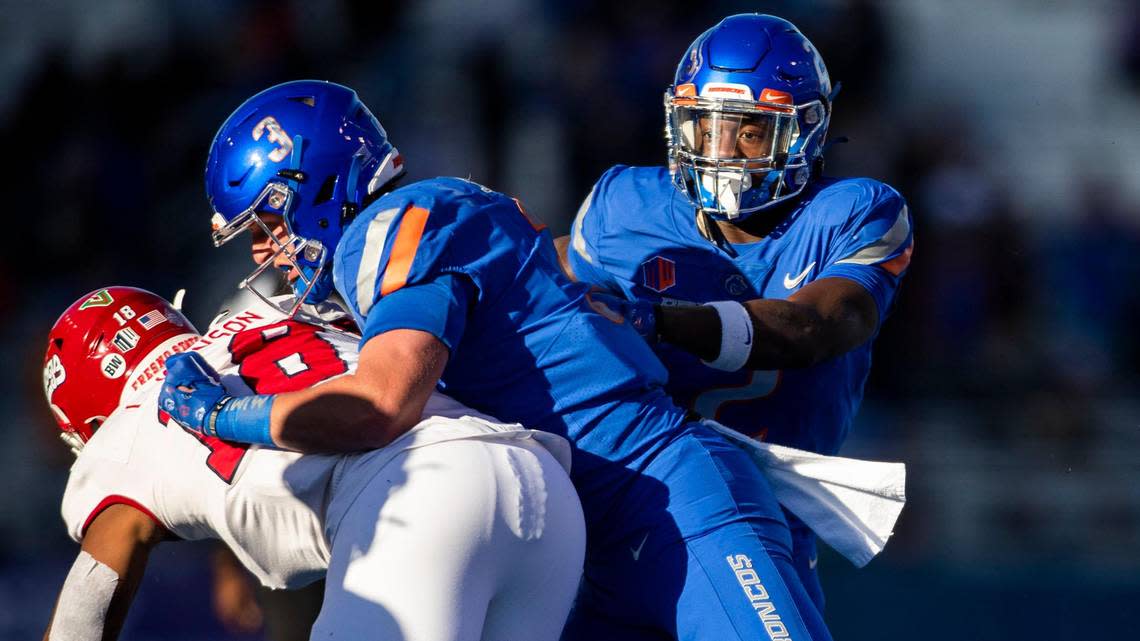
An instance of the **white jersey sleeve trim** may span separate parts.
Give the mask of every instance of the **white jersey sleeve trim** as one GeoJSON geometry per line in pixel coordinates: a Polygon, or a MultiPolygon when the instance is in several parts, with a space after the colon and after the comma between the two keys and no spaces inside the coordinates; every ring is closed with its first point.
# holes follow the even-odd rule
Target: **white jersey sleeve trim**
{"type": "Polygon", "coordinates": [[[585,216],[592,204],[596,188],[595,186],[590,192],[580,207],[575,217],[572,229],[572,246],[575,252],[579,254],[587,263],[594,264],[594,260],[587,250],[587,244],[582,231],[585,216]]]}
{"type": "Polygon", "coordinates": [[[358,269],[356,284],[357,306],[361,317],[366,317],[373,304],[379,265],[388,232],[393,220],[400,210],[396,208],[380,211],[369,223],[365,237],[365,244],[358,269]]]}
{"type": "Polygon", "coordinates": [[[901,208],[898,218],[885,235],[872,244],[862,248],[853,254],[836,262],[836,264],[846,264],[873,265],[883,261],[900,248],[910,235],[910,228],[907,205],[901,208]]]}

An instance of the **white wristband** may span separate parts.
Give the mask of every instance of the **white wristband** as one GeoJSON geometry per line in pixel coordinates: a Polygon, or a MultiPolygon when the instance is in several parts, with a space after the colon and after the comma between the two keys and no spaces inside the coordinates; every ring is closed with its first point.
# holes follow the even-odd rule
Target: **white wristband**
{"type": "Polygon", "coordinates": [[[715,309],[721,322],[721,337],[720,352],[714,361],[702,361],[709,367],[725,371],[736,371],[744,367],[751,353],[753,340],[753,324],[750,314],[741,303],[734,301],[718,301],[705,304],[715,309]]]}

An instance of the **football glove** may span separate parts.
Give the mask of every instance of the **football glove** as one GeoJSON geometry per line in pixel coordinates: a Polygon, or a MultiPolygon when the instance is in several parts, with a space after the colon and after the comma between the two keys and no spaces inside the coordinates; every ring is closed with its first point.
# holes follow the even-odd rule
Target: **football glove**
{"type": "Polygon", "coordinates": [[[635,329],[649,344],[655,344],[659,339],[657,328],[658,314],[657,305],[649,301],[639,299],[629,300],[604,292],[596,291],[588,294],[592,307],[597,311],[611,320],[625,322],[635,329]],[[607,314],[606,310],[612,313],[607,314]]]}
{"type": "Polygon", "coordinates": [[[216,372],[197,351],[172,355],[166,362],[167,373],[159,397],[159,420],[165,422],[166,415],[185,429],[208,436],[239,442],[270,445],[274,444],[270,434],[270,411],[274,395],[235,398],[226,392],[216,372]]]}

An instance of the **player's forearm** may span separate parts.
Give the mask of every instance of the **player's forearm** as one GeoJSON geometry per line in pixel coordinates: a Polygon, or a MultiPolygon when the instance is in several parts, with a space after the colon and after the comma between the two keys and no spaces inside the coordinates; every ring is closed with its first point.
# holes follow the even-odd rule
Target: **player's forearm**
{"type": "Polygon", "coordinates": [[[140,511],[125,505],[112,505],[98,515],[85,532],[80,554],[65,581],[49,626],[44,636],[45,641],[113,640],[117,638],[144,573],[150,551],[166,534],[165,530],[140,511]]]}
{"type": "Polygon", "coordinates": [[[303,452],[348,452],[372,449],[386,445],[419,421],[419,412],[410,412],[409,403],[402,403],[402,399],[376,394],[376,390],[365,388],[356,375],[347,375],[304,390],[276,395],[270,414],[270,430],[274,443],[282,447],[303,452]]]}
{"type": "MultiPolygon", "coordinates": [[[[812,306],[787,300],[757,300],[742,303],[750,316],[752,336],[749,355],[743,368],[757,370],[798,368],[809,367],[844,353],[861,342],[861,337],[850,332],[842,315],[828,317],[812,306]]],[[[722,331],[721,319],[713,308],[705,306],[692,307],[659,307],[659,330],[662,340],[675,345],[710,363],[720,355],[722,331]]]]}
{"type": "Polygon", "coordinates": [[[741,303],[723,302],[694,307],[659,307],[657,323],[661,338],[697,355],[714,367],[727,370],[744,369],[762,370],[808,367],[838,356],[864,343],[872,337],[878,325],[878,307],[868,291],[853,280],[837,278],[824,278],[806,285],[787,300],[757,299],[741,303]]]}
{"type": "MultiPolygon", "coordinates": [[[[815,311],[807,307],[781,300],[755,300],[743,304],[751,316],[752,328],[751,352],[744,366],[748,369],[774,369],[808,367],[838,354],[835,347],[821,338],[827,335],[827,322],[815,311]]],[[[722,323],[716,311],[710,307],[659,307],[659,331],[662,340],[688,351],[706,361],[716,361],[721,349],[722,323]]]]}

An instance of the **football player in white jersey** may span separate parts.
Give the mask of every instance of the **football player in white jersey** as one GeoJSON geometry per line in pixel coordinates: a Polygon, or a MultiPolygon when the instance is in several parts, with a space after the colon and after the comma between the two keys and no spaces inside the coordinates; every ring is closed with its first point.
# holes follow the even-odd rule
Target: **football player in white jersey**
{"type": "Polygon", "coordinates": [[[326,596],[311,639],[399,638],[408,640],[557,639],[577,588],[583,560],[584,526],[579,502],[568,477],[569,448],[562,438],[496,422],[438,393],[428,402],[422,422],[384,449],[348,455],[306,454],[228,443],[157,420],[157,394],[168,355],[197,350],[219,373],[230,394],[271,393],[301,388],[354,370],[358,341],[335,314],[287,316],[265,303],[218,318],[202,336],[164,299],[134,288],[110,287],[79,299],[61,316],[51,331],[44,367],[45,392],[64,439],[77,452],[61,510],[70,534],[82,548],[63,586],[45,640],[115,639],[154,545],[163,540],[220,538],[265,586],[294,589],[327,575],[326,596]]]}

